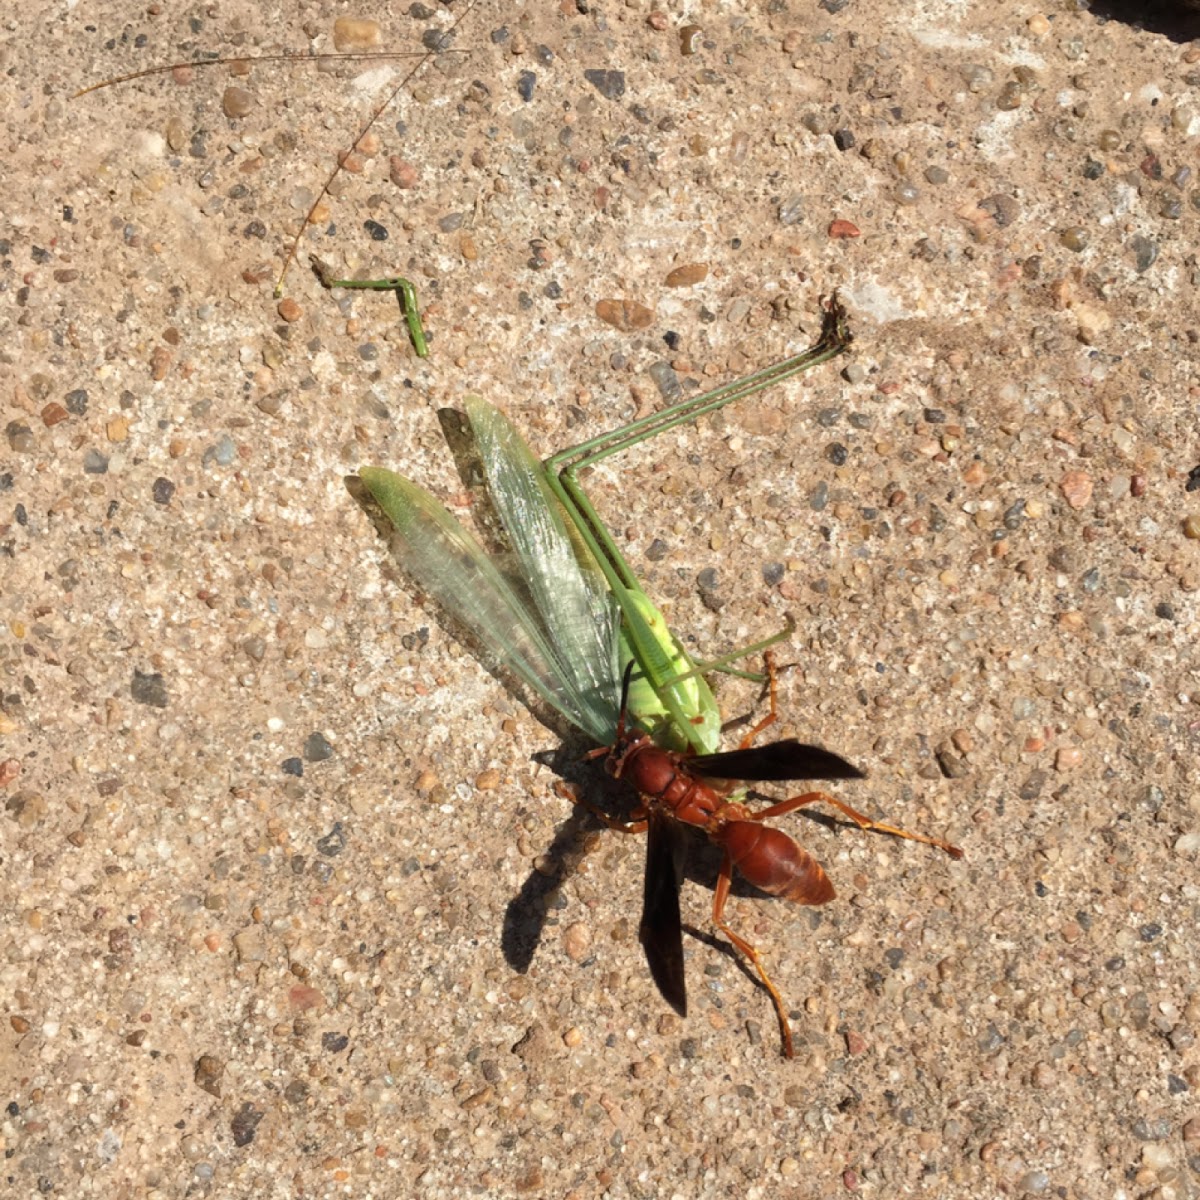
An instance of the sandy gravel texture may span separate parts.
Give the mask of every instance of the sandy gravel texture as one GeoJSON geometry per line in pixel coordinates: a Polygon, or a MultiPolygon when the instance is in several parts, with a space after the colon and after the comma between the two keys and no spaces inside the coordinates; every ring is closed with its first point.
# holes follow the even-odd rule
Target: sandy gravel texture
{"type": "MultiPolygon", "coordinates": [[[[336,17],[377,18],[383,49],[421,50],[464,4],[28,2],[4,14],[0,229],[0,1079],[3,1194],[15,1197],[939,1197],[1186,1198],[1200,1192],[1200,985],[1198,981],[1200,458],[1196,241],[1200,223],[1200,45],[1054,0],[477,3],[444,53],[406,86],[324,200],[278,301],[271,293],[289,243],[334,162],[413,61],[195,70],[70,98],[103,77],[201,56],[332,49],[336,17]],[[708,921],[719,857],[698,839],[682,894],[691,1013],[680,1021],[656,994],[637,940],[644,851],[557,794],[563,779],[614,811],[629,799],[486,669],[411,586],[344,481],[361,465],[389,465],[432,489],[469,523],[472,499],[444,439],[438,413],[479,392],[504,409],[543,455],[785,356],[813,340],[822,296],[838,288],[857,337],[848,357],[661,438],[592,473],[587,488],[650,592],[699,657],[719,655],[796,621],[780,682],[781,732],[835,748],[871,776],[833,789],[847,804],[962,845],[964,860],[797,812],[778,821],[825,864],[839,896],[811,910],[736,888],[729,919],[758,946],[791,1011],[798,1055],[784,1062],[770,1002],[708,921]],[[392,295],[323,291],[306,265],[312,251],[348,275],[405,273],[417,286],[433,353],[418,360],[392,295]],[[597,305],[624,299],[650,310],[644,329],[604,324],[597,305]]],[[[752,682],[716,682],[732,743],[762,697],[752,682]]]]}

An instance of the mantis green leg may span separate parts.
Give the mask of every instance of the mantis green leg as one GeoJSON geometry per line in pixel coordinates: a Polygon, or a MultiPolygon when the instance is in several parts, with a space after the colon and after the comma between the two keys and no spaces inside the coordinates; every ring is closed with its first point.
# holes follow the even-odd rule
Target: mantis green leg
{"type": "Polygon", "coordinates": [[[310,261],[323,286],[329,289],[336,287],[349,289],[370,290],[390,290],[396,293],[399,305],[407,323],[410,337],[415,353],[422,358],[429,357],[428,344],[421,322],[415,288],[411,282],[401,277],[397,277],[375,280],[352,280],[332,278],[332,270],[314,255],[310,255],[310,261]]]}

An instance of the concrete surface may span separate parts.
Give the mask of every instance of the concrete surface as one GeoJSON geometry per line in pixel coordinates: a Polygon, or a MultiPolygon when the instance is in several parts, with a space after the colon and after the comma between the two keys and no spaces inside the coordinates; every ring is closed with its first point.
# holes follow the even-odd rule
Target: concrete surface
{"type": "MultiPolygon", "coordinates": [[[[271,292],[288,243],[338,154],[411,63],[201,70],[70,97],[103,77],[198,56],[331,47],[336,16],[378,17],[383,48],[411,49],[450,16],[422,5],[34,3],[5,13],[0,486],[0,995],[5,1195],[144,1196],[1194,1197],[1200,1181],[1197,919],[1200,535],[1197,266],[1200,46],[1063,3],[961,0],[666,4],[481,2],[463,18],[454,54],[423,67],[334,185],[277,302],[271,292]],[[830,290],[846,299],[857,340],[850,356],[597,469],[588,485],[647,586],[702,657],[797,623],[781,680],[782,732],[831,746],[871,773],[836,794],[881,818],[957,841],[965,860],[794,813],[779,822],[824,863],[840,895],[818,911],[738,891],[730,918],[757,945],[792,1011],[798,1057],[783,1061],[768,998],[710,929],[715,857],[699,845],[682,895],[692,1012],[680,1022],[657,996],[636,942],[643,848],[580,817],[554,790],[561,775],[609,804],[621,797],[478,662],[406,583],[342,479],[364,463],[394,466],[470,514],[437,414],[474,390],[500,404],[545,454],[663,404],[662,392],[724,382],[808,344],[830,290]],[[304,259],[312,251],[347,273],[406,274],[417,284],[434,353],[416,360],[392,296],[322,292],[304,259]],[[604,300],[635,300],[653,312],[646,329],[617,330],[596,317],[604,300]]],[[[759,710],[755,686],[726,679],[718,692],[730,720],[759,710]]]]}

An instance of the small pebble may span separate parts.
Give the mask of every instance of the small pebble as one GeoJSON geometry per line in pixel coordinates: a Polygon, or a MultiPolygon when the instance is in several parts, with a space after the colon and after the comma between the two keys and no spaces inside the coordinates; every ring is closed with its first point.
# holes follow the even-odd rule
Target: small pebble
{"type": "Polygon", "coordinates": [[[221,1098],[221,1081],[225,1068],[224,1061],[212,1055],[202,1055],[196,1062],[194,1068],[194,1081],[197,1086],[217,1098],[221,1098]]]}
{"type": "Polygon", "coordinates": [[[280,300],[277,306],[278,315],[286,322],[291,323],[299,319],[302,314],[302,308],[295,300],[289,297],[285,297],[284,299],[280,300]]]}
{"type": "Polygon", "coordinates": [[[681,54],[685,56],[695,55],[699,50],[701,45],[702,31],[701,26],[690,24],[681,27],[679,31],[680,47],[681,54]]]}
{"type": "Polygon", "coordinates": [[[595,307],[596,316],[605,323],[623,332],[628,332],[647,328],[653,323],[654,314],[651,309],[635,300],[600,300],[595,307]]]}
{"type": "Polygon", "coordinates": [[[255,101],[253,94],[246,89],[235,86],[229,86],[224,92],[222,102],[222,108],[226,116],[231,119],[243,118],[253,110],[255,101]]]}
{"type": "Polygon", "coordinates": [[[304,744],[303,751],[304,758],[310,762],[318,762],[328,760],[334,753],[334,748],[322,732],[316,731],[309,735],[304,744]]]}
{"type": "Polygon", "coordinates": [[[398,156],[389,156],[389,178],[394,185],[405,190],[413,190],[419,185],[420,175],[418,168],[410,162],[398,156]]]}
{"type": "Polygon", "coordinates": [[[703,281],[708,277],[709,268],[707,263],[694,263],[675,268],[668,273],[665,279],[666,287],[680,287],[689,286],[703,281]]]}
{"type": "Polygon", "coordinates": [[[829,226],[828,233],[831,238],[839,240],[856,238],[861,236],[861,232],[857,226],[848,220],[842,219],[835,219],[829,226]]]}
{"type": "Polygon", "coordinates": [[[783,201],[778,210],[778,218],[781,224],[787,226],[797,224],[803,216],[804,200],[802,194],[794,193],[783,201]]]}
{"type": "Polygon", "coordinates": [[[333,37],[335,49],[341,53],[374,49],[382,46],[382,34],[380,22],[364,18],[340,17],[335,20],[333,37]]]}
{"type": "Polygon", "coordinates": [[[1089,241],[1087,230],[1080,226],[1073,226],[1062,230],[1059,236],[1060,243],[1067,249],[1077,253],[1085,249],[1089,241]]]}
{"type": "Polygon", "coordinates": [[[571,961],[578,963],[586,957],[591,945],[591,932],[589,926],[582,922],[574,922],[564,930],[562,937],[562,944],[564,952],[571,961]]]}
{"type": "Polygon", "coordinates": [[[1059,487],[1071,508],[1078,510],[1086,506],[1091,498],[1093,490],[1093,480],[1086,472],[1075,470],[1067,473],[1060,482],[1059,487]]]}
{"type": "Polygon", "coordinates": [[[589,69],[584,71],[584,78],[604,97],[611,100],[619,100],[625,93],[626,85],[625,72],[618,70],[589,69]]]}
{"type": "Polygon", "coordinates": [[[1057,751],[1055,759],[1055,769],[1061,772],[1073,769],[1079,766],[1083,759],[1083,753],[1079,747],[1071,746],[1063,746],[1057,751]]]}
{"type": "Polygon", "coordinates": [[[486,791],[495,790],[500,784],[502,780],[502,775],[499,769],[489,768],[478,774],[475,779],[475,787],[480,791],[486,791]]]}
{"type": "Polygon", "coordinates": [[[1192,540],[1200,539],[1200,514],[1190,514],[1182,521],[1182,530],[1185,537],[1192,540]]]}

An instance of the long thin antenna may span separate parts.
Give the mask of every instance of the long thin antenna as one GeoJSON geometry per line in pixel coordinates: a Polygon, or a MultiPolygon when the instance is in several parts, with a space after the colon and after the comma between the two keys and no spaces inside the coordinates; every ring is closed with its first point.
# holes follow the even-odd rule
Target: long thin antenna
{"type": "MultiPolygon", "coordinates": [[[[298,229],[285,258],[283,266],[274,290],[276,298],[282,296],[286,276],[297,255],[307,227],[312,220],[317,209],[321,205],[342,168],[339,161],[325,181],[298,229]]],[[[350,152],[357,150],[364,138],[401,92],[430,60],[443,51],[439,48],[429,50],[376,108],[358,133],[350,148],[350,152]]],[[[453,33],[478,4],[481,0],[472,0],[440,36],[439,41],[453,33]]]]}

